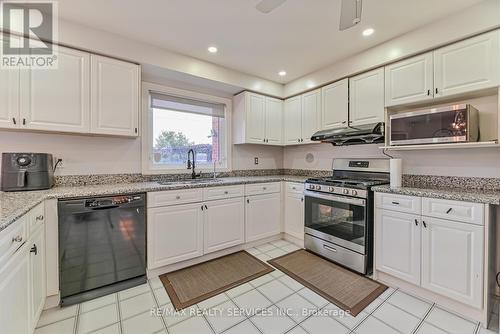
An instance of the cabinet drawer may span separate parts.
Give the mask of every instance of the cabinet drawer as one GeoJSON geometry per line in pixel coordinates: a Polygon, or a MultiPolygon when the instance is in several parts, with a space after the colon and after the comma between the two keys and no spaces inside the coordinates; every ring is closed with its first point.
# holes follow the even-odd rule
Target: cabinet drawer
{"type": "Polygon", "coordinates": [[[375,203],[376,207],[384,209],[402,212],[416,214],[421,214],[421,198],[412,196],[401,195],[386,193],[375,193],[375,203]]]}
{"type": "Polygon", "coordinates": [[[256,195],[260,194],[273,193],[280,192],[280,182],[269,182],[271,183],[267,183],[247,184],[245,187],[245,195],[256,195]]]}
{"type": "Polygon", "coordinates": [[[203,191],[203,196],[204,200],[213,200],[229,198],[240,197],[244,195],[244,185],[236,185],[234,186],[222,186],[218,187],[206,188],[203,191]]]}
{"type": "Polygon", "coordinates": [[[0,267],[7,262],[12,255],[21,246],[27,241],[27,226],[28,214],[26,214],[13,223],[0,233],[0,267]]]}
{"type": "Polygon", "coordinates": [[[286,188],[285,188],[287,193],[295,193],[302,194],[304,189],[304,185],[301,183],[287,182],[286,184],[286,188]]]}
{"type": "Polygon", "coordinates": [[[197,189],[175,190],[155,192],[148,193],[148,203],[147,205],[149,208],[154,207],[158,207],[172,205],[198,202],[202,202],[202,189],[197,189]]]}
{"type": "Polygon", "coordinates": [[[458,201],[429,198],[423,198],[422,203],[422,215],[427,216],[451,220],[475,224],[479,225],[483,225],[484,209],[484,204],[458,201]]]}
{"type": "Polygon", "coordinates": [[[29,229],[31,235],[38,227],[39,227],[43,226],[45,221],[45,211],[44,204],[43,202],[39,204],[29,212],[28,216],[29,222],[29,229]]]}

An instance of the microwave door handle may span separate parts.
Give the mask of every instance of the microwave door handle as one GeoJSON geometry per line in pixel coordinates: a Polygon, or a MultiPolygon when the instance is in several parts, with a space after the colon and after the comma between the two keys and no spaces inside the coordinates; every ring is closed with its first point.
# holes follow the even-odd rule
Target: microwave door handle
{"type": "Polygon", "coordinates": [[[363,199],[346,197],[331,195],[322,194],[306,190],[305,189],[304,194],[306,197],[317,198],[321,199],[334,201],[349,204],[357,205],[361,206],[365,206],[366,201],[363,199]]]}
{"type": "Polygon", "coordinates": [[[17,187],[25,187],[26,174],[26,170],[20,170],[17,174],[17,187]]]}

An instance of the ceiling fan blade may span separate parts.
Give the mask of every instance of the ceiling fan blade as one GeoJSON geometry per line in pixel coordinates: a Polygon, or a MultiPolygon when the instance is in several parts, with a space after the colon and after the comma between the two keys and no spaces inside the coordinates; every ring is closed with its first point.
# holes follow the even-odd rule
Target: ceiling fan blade
{"type": "Polygon", "coordinates": [[[339,29],[342,31],[352,27],[357,24],[361,21],[362,5],[362,0],[342,0],[341,4],[340,25],[339,29]]]}
{"type": "Polygon", "coordinates": [[[262,0],[256,5],[256,9],[263,13],[267,14],[268,13],[272,11],[284,3],[287,0],[262,0]]]}

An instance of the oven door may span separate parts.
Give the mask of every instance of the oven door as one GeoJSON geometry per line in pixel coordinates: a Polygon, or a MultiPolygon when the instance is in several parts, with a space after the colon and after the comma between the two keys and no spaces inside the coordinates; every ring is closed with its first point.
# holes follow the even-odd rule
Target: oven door
{"type": "Polygon", "coordinates": [[[361,254],[365,254],[365,240],[367,235],[366,200],[352,197],[323,194],[306,190],[304,193],[305,197],[305,233],[336,244],[361,254]]]}

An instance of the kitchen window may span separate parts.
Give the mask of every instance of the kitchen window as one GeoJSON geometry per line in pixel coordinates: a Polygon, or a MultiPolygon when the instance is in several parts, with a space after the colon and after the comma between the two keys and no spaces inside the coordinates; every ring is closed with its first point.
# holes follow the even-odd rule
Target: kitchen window
{"type": "MultiPolygon", "coordinates": [[[[214,162],[217,170],[228,170],[228,135],[227,104],[224,99],[186,92],[182,95],[174,94],[168,91],[164,92],[148,91],[148,127],[146,132],[148,140],[146,149],[148,162],[146,166],[146,173],[176,172],[188,172],[186,167],[188,151],[192,148],[195,152],[196,171],[213,171],[214,162]]],[[[175,93],[181,93],[177,89],[175,93]]]]}

